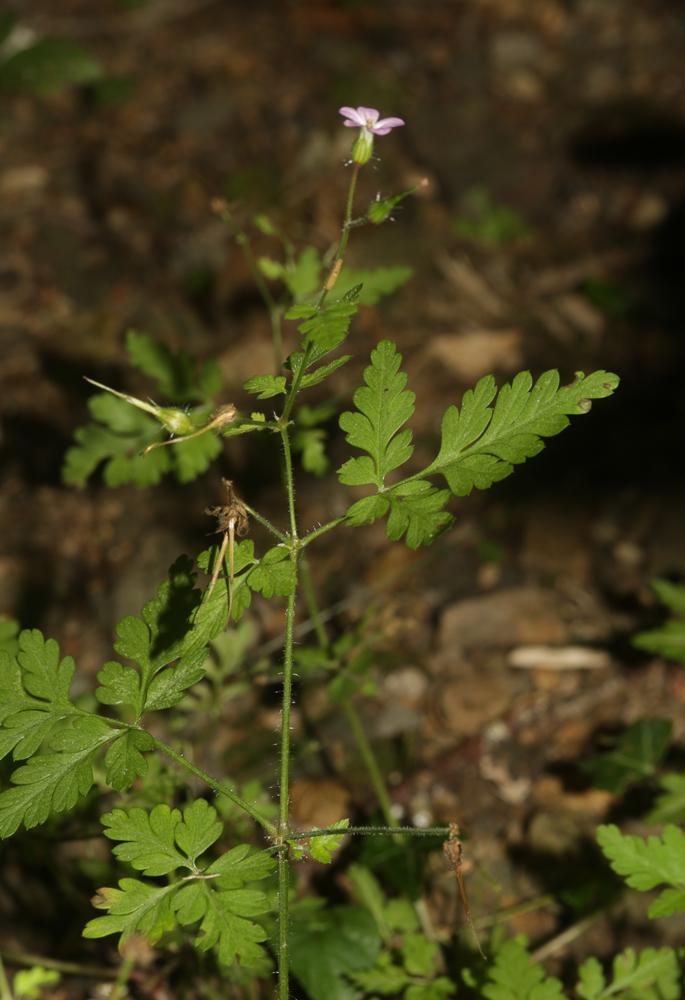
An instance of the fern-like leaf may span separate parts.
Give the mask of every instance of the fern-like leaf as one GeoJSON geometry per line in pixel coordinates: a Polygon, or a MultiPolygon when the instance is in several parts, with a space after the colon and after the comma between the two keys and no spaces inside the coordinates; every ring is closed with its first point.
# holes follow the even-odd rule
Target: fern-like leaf
{"type": "Polygon", "coordinates": [[[83,932],[86,938],[97,938],[117,933],[123,942],[136,931],[153,943],[178,923],[183,926],[200,925],[195,944],[201,950],[215,949],[220,963],[230,965],[238,958],[243,965],[254,965],[265,957],[260,944],[266,937],[265,931],[251,919],[268,912],[269,904],[265,893],[247,886],[270,875],[275,867],[274,859],[266,852],[256,852],[247,844],[239,845],[208,864],[203,857],[222,834],[223,828],[215,809],[202,799],[179,810],[161,804],[148,811],[137,808],[128,811],[117,809],[103,817],[106,836],[119,842],[113,850],[116,856],[148,876],[171,876],[167,885],[160,885],[129,878],[121,881],[118,888],[101,888],[94,902],[97,907],[109,912],[90,921],[83,932]],[[190,872],[179,880],[173,876],[179,868],[190,872]]]}
{"type": "Polygon", "coordinates": [[[474,389],[466,391],[460,411],[455,405],[448,408],[443,419],[441,447],[436,458],[422,474],[427,477],[438,474],[444,477],[451,491],[458,496],[468,495],[474,488],[485,489],[512,473],[514,466],[539,453],[544,447],[544,438],[558,434],[569,425],[569,415],[588,413],[591,400],[611,395],[618,384],[618,377],[602,370],[587,376],[579,372],[573,384],[559,388],[559,373],[553,370],[545,373],[534,383],[530,372],[521,372],[498,392],[492,375],[481,379],[474,389]]]}
{"type": "Polygon", "coordinates": [[[0,839],[12,836],[22,823],[28,830],[43,823],[52,815],[72,809],[78,800],[87,794],[93,783],[93,760],[99,749],[117,735],[103,719],[93,716],[84,716],[71,719],[49,738],[52,752],[35,755],[25,764],[14,771],[11,777],[13,786],[0,794],[0,839]]]}
{"type": "Polygon", "coordinates": [[[648,913],[650,917],[666,916],[685,910],[685,831],[673,825],[666,826],[661,837],[653,836],[645,838],[622,834],[616,825],[603,825],[597,829],[597,838],[599,845],[615,872],[625,878],[629,887],[642,891],[650,890],[665,883],[670,888],[663,891],[649,909],[648,913]]]}
{"type": "Polygon", "coordinates": [[[400,430],[414,412],[414,394],[405,389],[407,377],[400,369],[402,358],[392,341],[381,341],[371,354],[371,364],[364,372],[365,385],[356,391],[353,398],[357,412],[347,411],[340,416],[340,426],[346,433],[346,439],[353,446],[367,452],[366,456],[349,459],[338,471],[339,480],[346,485],[375,485],[379,490],[383,489],[387,475],[407,461],[412,456],[411,429],[400,430]]]}
{"type": "Polygon", "coordinates": [[[489,1000],[564,1000],[561,983],[558,979],[546,976],[544,968],[531,960],[523,943],[519,940],[508,940],[497,953],[495,961],[488,969],[488,977],[490,981],[482,990],[482,995],[489,1000]]]}
{"type": "Polygon", "coordinates": [[[671,948],[666,947],[661,949],[647,948],[637,954],[631,947],[614,958],[611,983],[607,983],[602,967],[596,958],[589,958],[581,965],[576,990],[581,1000],[608,1000],[609,996],[620,1000],[677,1000],[681,997],[680,982],[680,971],[677,953],[671,948]]]}

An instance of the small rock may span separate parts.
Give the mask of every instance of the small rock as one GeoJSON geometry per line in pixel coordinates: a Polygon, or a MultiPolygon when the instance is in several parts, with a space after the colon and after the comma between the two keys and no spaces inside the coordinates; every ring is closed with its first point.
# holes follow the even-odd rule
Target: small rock
{"type": "Polygon", "coordinates": [[[498,648],[531,644],[561,645],[568,640],[568,629],[559,611],[558,601],[552,591],[525,586],[517,588],[512,588],[461,601],[447,608],[440,623],[439,641],[441,650],[448,650],[452,656],[462,651],[482,647],[498,648]]]}
{"type": "Polygon", "coordinates": [[[522,336],[519,330],[512,329],[503,331],[477,330],[457,335],[443,335],[433,338],[429,351],[429,356],[434,358],[464,382],[473,382],[483,375],[496,370],[507,372],[520,369],[523,365],[522,346],[522,336]]]}
{"type": "Polygon", "coordinates": [[[414,667],[407,667],[394,671],[385,678],[382,686],[384,694],[391,700],[411,709],[417,708],[423,699],[428,683],[426,675],[414,667]]]}
{"type": "Polygon", "coordinates": [[[329,779],[311,779],[301,778],[291,784],[291,814],[294,825],[301,829],[318,829],[328,827],[348,814],[350,801],[349,792],[339,783],[329,779]]]}

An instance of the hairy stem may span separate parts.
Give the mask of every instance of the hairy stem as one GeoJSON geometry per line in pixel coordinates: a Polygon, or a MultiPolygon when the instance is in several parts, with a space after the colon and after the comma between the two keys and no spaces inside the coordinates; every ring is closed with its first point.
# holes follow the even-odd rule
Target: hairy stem
{"type": "Polygon", "coordinates": [[[225,796],[247,813],[272,837],[276,836],[278,832],[276,826],[259,812],[252,804],[248,802],[229,786],[215,779],[202,769],[190,761],[182,754],[153,736],[156,747],[163,753],[203,782],[217,794],[225,796]]]}
{"type": "Polygon", "coordinates": [[[277,528],[265,517],[256,510],[243,501],[241,502],[248,514],[264,527],[282,543],[288,543],[288,536],[277,528]]]}
{"type": "Polygon", "coordinates": [[[354,826],[342,828],[338,827],[332,827],[320,829],[312,829],[301,832],[289,832],[289,840],[293,841],[335,835],[347,834],[365,836],[378,836],[393,837],[399,834],[404,834],[417,837],[437,837],[445,839],[449,836],[450,827],[412,827],[395,825],[391,827],[387,826],[354,826]]]}
{"type": "Polygon", "coordinates": [[[274,355],[274,366],[277,373],[281,370],[283,359],[283,347],[282,324],[283,309],[274,299],[268,286],[256,262],[249,237],[245,232],[241,231],[235,234],[236,242],[240,247],[251,274],[252,278],[268,312],[270,322],[274,355]]]}
{"type": "MultiPolygon", "coordinates": [[[[288,1000],[289,992],[288,917],[289,905],[289,853],[287,843],[287,838],[289,823],[289,773],[290,751],[290,718],[292,695],[293,651],[293,640],[297,587],[295,585],[294,591],[288,599],[284,648],[283,691],[281,726],[279,805],[279,835],[280,847],[278,855],[279,944],[278,953],[279,985],[279,997],[283,1000],[288,1000]]],[[[297,554],[293,555],[296,575],[297,575],[297,554]]]]}
{"type": "MultiPolygon", "coordinates": [[[[334,286],[342,268],[344,257],[349,240],[350,224],[352,220],[353,205],[360,165],[355,162],[348,190],[345,213],[336,250],[331,267],[316,304],[316,309],[321,309],[329,292],[334,286]]],[[[283,423],[288,423],[311,353],[312,346],[310,343],[305,350],[304,356],[292,381],[283,410],[282,419],[283,423]]]]}
{"type": "Polygon", "coordinates": [[[320,537],[344,522],[345,518],[341,517],[333,520],[306,534],[300,541],[300,549],[304,548],[320,537]]]}

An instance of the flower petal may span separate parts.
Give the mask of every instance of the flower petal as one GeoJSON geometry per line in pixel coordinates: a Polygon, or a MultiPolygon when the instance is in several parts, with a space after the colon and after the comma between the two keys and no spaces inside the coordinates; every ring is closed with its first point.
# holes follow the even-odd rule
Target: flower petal
{"type": "Polygon", "coordinates": [[[404,120],[398,117],[387,117],[376,122],[372,129],[373,133],[379,135],[386,135],[394,128],[402,126],[405,124],[404,120]]]}
{"type": "MultiPolygon", "coordinates": [[[[339,107],[339,113],[349,120],[350,127],[359,127],[365,125],[365,121],[359,113],[358,110],[348,106],[339,107]]],[[[345,122],[346,126],[349,122],[345,122]]]]}
{"type": "Polygon", "coordinates": [[[379,117],[380,113],[377,109],[358,106],[357,112],[362,120],[362,124],[366,124],[368,122],[375,124],[379,117]]]}

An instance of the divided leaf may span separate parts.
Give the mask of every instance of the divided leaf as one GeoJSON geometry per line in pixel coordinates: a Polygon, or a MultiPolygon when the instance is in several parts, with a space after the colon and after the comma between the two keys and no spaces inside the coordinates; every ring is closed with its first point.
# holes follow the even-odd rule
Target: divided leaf
{"type": "Polygon", "coordinates": [[[588,413],[592,399],[610,396],[618,385],[618,377],[605,371],[598,371],[588,376],[579,372],[571,385],[559,387],[559,372],[551,370],[540,376],[534,384],[530,372],[521,372],[498,392],[493,376],[486,376],[464,395],[461,408],[450,406],[443,417],[441,446],[437,457],[422,474],[426,477],[439,474],[444,477],[451,491],[458,496],[468,495],[474,488],[485,489],[512,473],[514,466],[539,453],[544,447],[543,438],[557,435],[569,425],[569,415],[588,413]]]}
{"type": "Polygon", "coordinates": [[[576,990],[582,1000],[606,1000],[610,997],[616,997],[620,1000],[678,1000],[681,996],[679,963],[677,953],[671,948],[666,947],[661,949],[647,948],[637,954],[630,947],[613,959],[612,980],[608,985],[601,965],[596,958],[589,958],[581,965],[576,990]]]}
{"type": "Polygon", "coordinates": [[[364,372],[365,385],[356,391],[353,398],[357,412],[347,411],[341,415],[339,423],[350,444],[366,452],[367,456],[349,459],[338,471],[339,480],[346,485],[375,485],[379,490],[383,489],[386,476],[409,459],[413,451],[411,429],[400,430],[414,412],[414,394],[405,389],[407,378],[404,372],[399,371],[402,358],[391,341],[381,341],[371,354],[371,364],[364,372]]]}
{"type": "Polygon", "coordinates": [[[53,752],[36,755],[12,773],[11,779],[13,786],[0,794],[0,838],[11,837],[22,824],[28,829],[44,823],[51,815],[72,809],[78,800],[87,794],[93,783],[93,759],[99,748],[114,738],[116,734],[103,719],[96,716],[83,716],[74,718],[61,725],[58,732],[52,732],[49,743],[53,752]]]}
{"type": "Polygon", "coordinates": [[[640,719],[626,730],[617,741],[615,748],[608,752],[582,762],[581,767],[592,776],[593,785],[620,795],[631,783],[653,775],[657,766],[664,757],[670,741],[672,724],[669,720],[657,719],[640,719]]]}
{"type": "Polygon", "coordinates": [[[204,800],[197,800],[180,811],[161,804],[149,811],[137,808],[128,811],[117,809],[103,817],[106,836],[120,842],[114,849],[114,855],[148,876],[173,876],[168,885],[160,886],[133,879],[123,879],[117,888],[100,889],[94,904],[109,913],[89,921],[83,933],[86,938],[98,938],[114,933],[120,933],[122,943],[136,931],[153,943],[177,923],[187,926],[199,923],[199,934],[194,944],[201,950],[215,948],[220,962],[229,965],[239,958],[242,965],[253,965],[263,960],[264,952],[260,945],[267,933],[250,918],[269,912],[269,903],[265,894],[245,886],[272,874],[276,863],[268,852],[256,852],[247,844],[238,845],[206,867],[200,859],[222,834],[224,825],[218,820],[216,810],[204,800]],[[172,874],[183,868],[190,873],[177,881],[172,874]]]}
{"type": "Polygon", "coordinates": [[[431,542],[454,521],[452,515],[444,509],[450,498],[449,490],[438,489],[424,480],[415,480],[399,486],[389,492],[390,513],[387,524],[386,533],[391,540],[400,540],[404,535],[407,546],[412,549],[431,542]]]}
{"type": "Polygon", "coordinates": [[[247,583],[252,590],[261,593],[266,599],[275,596],[288,596],[293,593],[295,586],[295,568],[288,550],[283,546],[275,546],[267,551],[247,576],[247,583]]]}
{"type": "Polygon", "coordinates": [[[358,992],[346,978],[350,973],[371,968],[375,963],[381,949],[381,941],[373,919],[366,910],[351,906],[322,907],[317,900],[309,900],[293,907],[289,942],[291,967],[311,1000],[357,1000],[358,992]]]}
{"type": "Polygon", "coordinates": [[[194,881],[178,891],[174,897],[173,904],[179,923],[186,926],[200,922],[199,932],[194,944],[201,952],[215,948],[219,962],[227,967],[239,959],[241,965],[248,967],[260,964],[266,955],[260,943],[267,938],[266,931],[250,918],[263,915],[270,910],[267,896],[259,890],[240,889],[230,892],[217,891],[211,883],[194,881]]]}
{"type": "Polygon", "coordinates": [[[640,633],[633,637],[632,643],[635,647],[664,657],[685,664],[685,594],[685,586],[674,584],[667,580],[657,579],[652,582],[652,587],[660,601],[666,605],[678,617],[668,621],[658,628],[640,633]]]}
{"type": "MultiPolygon", "coordinates": [[[[144,455],[147,446],[167,440],[167,435],[157,419],[115,394],[97,393],[89,399],[88,404],[94,422],[78,429],[74,435],[75,443],[66,453],[62,473],[65,483],[82,487],[104,461],[103,478],[109,488],[131,483],[139,487],[156,485],[165,473],[173,471],[180,482],[189,482],[205,471],[222,446],[212,430],[191,440],[179,442],[172,447],[158,447],[144,455]]],[[[192,357],[184,351],[175,353],[146,335],[131,331],[127,338],[127,350],[132,364],[155,381],[161,394],[177,404],[198,403],[185,414],[179,412],[191,427],[200,428],[206,425],[212,410],[210,403],[221,387],[220,369],[214,361],[198,367],[192,357]]]]}
{"type": "Polygon", "coordinates": [[[106,780],[111,787],[120,791],[128,789],[137,778],[146,774],[148,767],[147,759],[142,755],[155,747],[155,742],[152,736],[145,732],[133,729],[127,729],[120,734],[109,747],[105,756],[106,780]]]}
{"type": "Polygon", "coordinates": [[[413,272],[412,268],[403,266],[381,267],[369,269],[344,268],[336,283],[335,290],[338,295],[345,295],[350,289],[360,286],[358,300],[361,305],[373,306],[377,304],[382,298],[392,294],[406,283],[412,276],[413,272]]]}
{"type": "Polygon", "coordinates": [[[564,1000],[561,983],[558,979],[547,976],[542,965],[533,962],[519,939],[506,941],[497,953],[495,961],[487,970],[489,982],[483,989],[482,994],[488,1000],[564,1000]]]}
{"type": "Polygon", "coordinates": [[[647,817],[647,823],[652,824],[677,823],[685,823],[685,774],[672,773],[661,776],[658,783],[664,792],[657,797],[654,808],[647,817]]]}
{"type": "Polygon", "coordinates": [[[11,752],[15,760],[24,760],[32,756],[41,746],[75,710],[69,699],[69,689],[75,667],[72,657],[65,657],[60,661],[58,644],[53,640],[46,640],[38,630],[25,630],[20,633],[17,643],[16,657],[0,649],[0,759],[11,752]]]}
{"type": "Polygon", "coordinates": [[[96,908],[109,911],[106,916],[97,917],[89,921],[82,933],[85,939],[97,939],[113,934],[120,934],[120,948],[133,933],[141,934],[150,944],[157,943],[164,933],[172,930],[175,925],[175,919],[171,906],[173,893],[177,890],[177,885],[160,886],[130,878],[125,878],[119,881],[119,888],[106,887],[99,889],[92,902],[96,908]]]}
{"type": "Polygon", "coordinates": [[[601,825],[597,831],[597,839],[600,847],[616,873],[624,877],[629,887],[642,891],[650,890],[663,883],[671,887],[663,891],[647,911],[650,917],[666,916],[685,910],[685,834],[683,830],[673,825],[666,826],[661,837],[653,836],[643,838],[622,834],[616,825],[601,825]]]}
{"type": "Polygon", "coordinates": [[[157,597],[145,605],[139,618],[128,616],[119,623],[116,630],[117,638],[114,647],[119,654],[135,663],[137,668],[109,661],[97,675],[100,683],[95,695],[101,703],[109,705],[131,705],[138,719],[144,711],[170,707],[180,700],[185,690],[203,677],[204,650],[209,638],[199,642],[195,626],[195,613],[201,598],[200,592],[195,589],[192,562],[186,557],[181,557],[170,567],[168,579],[160,586],[157,597]]]}

